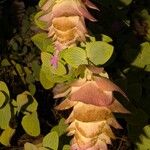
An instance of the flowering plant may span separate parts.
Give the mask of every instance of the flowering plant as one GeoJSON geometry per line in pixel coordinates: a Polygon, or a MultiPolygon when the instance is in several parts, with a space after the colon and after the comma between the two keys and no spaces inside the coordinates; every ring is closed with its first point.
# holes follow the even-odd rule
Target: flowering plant
{"type": "Polygon", "coordinates": [[[40,80],[42,84],[46,89],[53,88],[54,98],[66,98],[55,108],[58,110],[63,110],[72,108],[72,112],[66,121],[69,125],[67,129],[69,136],[73,136],[70,150],[107,150],[107,144],[111,144],[111,139],[115,139],[115,135],[112,131],[111,127],[118,128],[120,129],[121,127],[115,118],[112,112],[125,113],[130,113],[114,96],[112,92],[116,91],[122,94],[127,99],[128,99],[126,95],[119,87],[109,80],[108,74],[104,70],[102,67],[96,67],[99,65],[103,65],[109,60],[113,53],[113,47],[110,43],[112,39],[107,37],[108,40],[96,41],[96,39],[90,35],[85,23],[85,19],[92,21],[96,21],[96,19],[91,15],[87,9],[87,7],[94,9],[99,10],[93,3],[88,0],[47,0],[43,1],[41,0],[39,4],[41,10],[35,17],[35,21],[38,26],[46,32],[40,33],[40,32],[32,38],[34,43],[42,50],[41,56],[42,64],[40,76],[40,80]],[[39,45],[38,38],[42,38],[43,43],[39,45]]]}

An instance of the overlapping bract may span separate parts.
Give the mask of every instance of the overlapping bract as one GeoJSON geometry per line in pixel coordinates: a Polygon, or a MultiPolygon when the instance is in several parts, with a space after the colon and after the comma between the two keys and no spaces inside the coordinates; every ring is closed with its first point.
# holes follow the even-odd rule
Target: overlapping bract
{"type": "Polygon", "coordinates": [[[75,45],[79,42],[85,41],[87,33],[87,31],[84,18],[86,18],[92,21],[95,21],[95,19],[88,11],[86,7],[87,6],[94,9],[98,8],[88,0],[48,0],[41,6],[42,14],[39,18],[39,20],[45,22],[46,24],[46,28],[45,28],[48,32],[48,37],[52,38],[54,42],[55,50],[54,58],[52,60],[52,64],[57,67],[58,56],[60,51],[70,46],[75,45]]]}
{"type": "Polygon", "coordinates": [[[94,75],[94,73],[101,73],[102,69],[99,69],[95,68],[94,70],[92,69],[85,71],[85,77],[74,82],[69,84],[70,85],[59,87],[57,85],[54,91],[55,98],[66,97],[66,99],[55,108],[61,110],[68,109],[73,107],[72,112],[66,121],[66,123],[70,123],[70,126],[68,128],[68,135],[74,135],[72,142],[72,150],[107,150],[107,144],[111,144],[111,139],[115,139],[115,136],[111,130],[111,126],[117,129],[122,127],[118,123],[112,113],[113,112],[125,113],[129,113],[113,96],[113,91],[117,91],[126,97],[124,93],[118,86],[113,83],[107,78],[102,76],[94,75]]]}

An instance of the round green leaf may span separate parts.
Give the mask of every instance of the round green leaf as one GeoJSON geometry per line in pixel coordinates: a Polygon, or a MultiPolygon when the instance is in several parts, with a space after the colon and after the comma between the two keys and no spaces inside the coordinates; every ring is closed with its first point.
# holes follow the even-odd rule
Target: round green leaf
{"type": "Polygon", "coordinates": [[[10,146],[10,141],[15,132],[15,129],[13,129],[9,127],[5,129],[0,136],[0,143],[6,146],[10,146]]]}
{"type": "Polygon", "coordinates": [[[144,68],[145,66],[150,64],[150,43],[148,42],[143,43],[141,44],[141,48],[139,53],[135,60],[132,62],[132,65],[140,68],[144,68]]]}
{"type": "Polygon", "coordinates": [[[85,50],[81,48],[77,47],[73,47],[68,49],[63,50],[62,55],[61,53],[62,57],[63,58],[64,58],[67,63],[73,67],[76,68],[80,65],[84,64],[88,64],[88,62],[86,56],[85,50]]]}
{"type": "Polygon", "coordinates": [[[27,142],[27,143],[24,144],[24,150],[38,150],[38,148],[33,144],[27,142]]]}
{"type": "Polygon", "coordinates": [[[90,61],[96,65],[101,65],[105,63],[109,60],[113,53],[113,46],[105,42],[100,41],[96,41],[96,42],[87,43],[86,48],[87,53],[87,57],[88,57],[90,61]]]}
{"type": "Polygon", "coordinates": [[[30,83],[28,87],[31,94],[34,95],[36,91],[36,86],[35,85],[31,83],[31,85],[30,83]]]}
{"type": "Polygon", "coordinates": [[[23,111],[33,112],[37,110],[38,103],[37,102],[35,98],[27,91],[26,91],[18,95],[17,96],[17,100],[18,110],[22,109],[23,107],[23,111]]]}
{"type": "Polygon", "coordinates": [[[44,137],[43,142],[43,146],[49,148],[53,149],[54,150],[58,150],[59,138],[58,133],[55,131],[53,131],[51,132],[44,137]]]}
{"type": "Polygon", "coordinates": [[[4,106],[1,110],[0,108],[0,127],[1,129],[5,129],[9,127],[9,122],[11,118],[11,114],[10,105],[8,104],[6,104],[5,107],[4,106]]]}
{"type": "Polygon", "coordinates": [[[62,118],[59,123],[59,124],[55,126],[50,130],[52,131],[56,131],[58,134],[60,136],[64,134],[66,132],[67,126],[65,123],[65,119],[63,118],[62,118]]]}
{"type": "MultiPolygon", "coordinates": [[[[48,39],[47,33],[39,33],[35,35],[32,37],[32,40],[37,47],[42,51],[47,51],[47,48],[50,47],[51,47],[51,51],[53,51],[54,50],[52,45],[52,41],[51,41],[49,37],[48,39]]],[[[50,50],[49,48],[48,50],[50,50]]]]}
{"type": "Polygon", "coordinates": [[[3,92],[0,91],[0,107],[3,105],[6,99],[6,98],[3,92]]]}
{"type": "Polygon", "coordinates": [[[58,62],[58,66],[59,67],[55,68],[51,65],[51,61],[52,55],[48,53],[44,52],[41,53],[41,59],[44,67],[45,66],[49,69],[47,70],[43,70],[46,72],[50,71],[51,72],[54,74],[58,75],[62,75],[66,74],[66,69],[62,63],[58,62]]]}
{"type": "Polygon", "coordinates": [[[6,84],[4,83],[6,82],[0,81],[0,91],[2,91],[6,92],[7,95],[10,96],[8,88],[6,84]]]}
{"type": "Polygon", "coordinates": [[[23,127],[27,134],[31,135],[32,136],[38,136],[40,133],[40,126],[37,114],[36,110],[35,112],[31,113],[33,114],[28,114],[24,116],[21,123],[23,127]]]}
{"type": "Polygon", "coordinates": [[[41,69],[40,74],[40,81],[42,85],[45,89],[49,89],[53,87],[54,85],[54,83],[46,77],[46,73],[41,69]]]}

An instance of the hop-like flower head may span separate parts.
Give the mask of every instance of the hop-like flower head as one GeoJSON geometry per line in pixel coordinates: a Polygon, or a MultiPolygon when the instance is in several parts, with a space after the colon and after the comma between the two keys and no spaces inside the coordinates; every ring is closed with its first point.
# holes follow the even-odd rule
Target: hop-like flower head
{"type": "Polygon", "coordinates": [[[96,21],[96,20],[88,11],[86,7],[86,6],[94,9],[98,9],[97,7],[88,0],[47,0],[44,5],[41,6],[41,11],[42,9],[43,15],[38,19],[41,21],[45,22],[47,27],[45,28],[48,32],[48,37],[52,38],[53,39],[55,48],[57,52],[54,55],[54,59],[53,57],[51,63],[55,66],[57,66],[58,56],[60,51],[70,46],[74,46],[75,45],[79,42],[85,41],[86,37],[88,33],[85,24],[84,18],[86,18],[92,21],[96,21]]]}
{"type": "Polygon", "coordinates": [[[116,85],[107,78],[102,76],[96,76],[92,73],[99,73],[104,69],[93,68],[88,67],[91,69],[86,73],[85,77],[74,82],[69,85],[60,87],[58,85],[54,91],[55,98],[63,97],[67,98],[55,108],[58,110],[70,109],[69,108],[73,107],[72,113],[65,122],[70,124],[68,128],[68,135],[70,136],[74,135],[72,142],[71,150],[107,150],[107,144],[111,144],[111,139],[115,139],[115,136],[110,128],[113,127],[117,129],[121,129],[121,126],[117,122],[115,118],[111,112],[128,113],[130,112],[124,108],[121,103],[118,102],[113,96],[113,91],[117,91],[126,97],[125,93],[116,85]]]}

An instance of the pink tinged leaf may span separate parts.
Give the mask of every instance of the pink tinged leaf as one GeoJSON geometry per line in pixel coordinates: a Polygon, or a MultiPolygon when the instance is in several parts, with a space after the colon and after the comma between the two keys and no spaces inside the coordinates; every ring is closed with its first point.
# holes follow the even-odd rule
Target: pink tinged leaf
{"type": "Polygon", "coordinates": [[[117,102],[119,101],[115,99],[113,103],[107,107],[113,112],[116,113],[126,113],[130,114],[130,110],[129,112],[120,102],[117,102]]]}
{"type": "Polygon", "coordinates": [[[128,99],[125,93],[115,84],[108,79],[103,77],[95,77],[94,79],[97,84],[98,87],[104,91],[116,91],[120,93],[127,99],[128,99]]]}
{"type": "Polygon", "coordinates": [[[97,5],[95,5],[91,2],[88,0],[84,0],[86,5],[90,8],[93,9],[98,10],[99,12],[99,9],[95,6],[97,5]]]}
{"type": "Polygon", "coordinates": [[[110,105],[113,101],[112,96],[106,94],[92,83],[89,83],[83,86],[78,90],[71,95],[69,99],[75,101],[80,101],[84,103],[90,104],[98,106],[106,106],[110,105]]]}
{"type": "Polygon", "coordinates": [[[67,96],[70,92],[70,89],[66,90],[65,92],[59,93],[53,96],[55,97],[52,98],[59,98],[67,96]]]}
{"type": "Polygon", "coordinates": [[[85,18],[90,19],[88,20],[95,22],[93,21],[97,21],[88,11],[87,9],[80,7],[79,10],[80,15],[84,16],[85,18]]]}
{"type": "Polygon", "coordinates": [[[50,23],[53,17],[52,13],[50,12],[46,14],[45,14],[40,17],[39,18],[40,21],[47,22],[48,25],[49,23],[49,21],[50,23]]]}
{"type": "Polygon", "coordinates": [[[65,99],[64,101],[57,106],[56,105],[55,109],[60,110],[64,110],[69,109],[77,104],[77,102],[71,101],[69,99],[65,99]]]}

